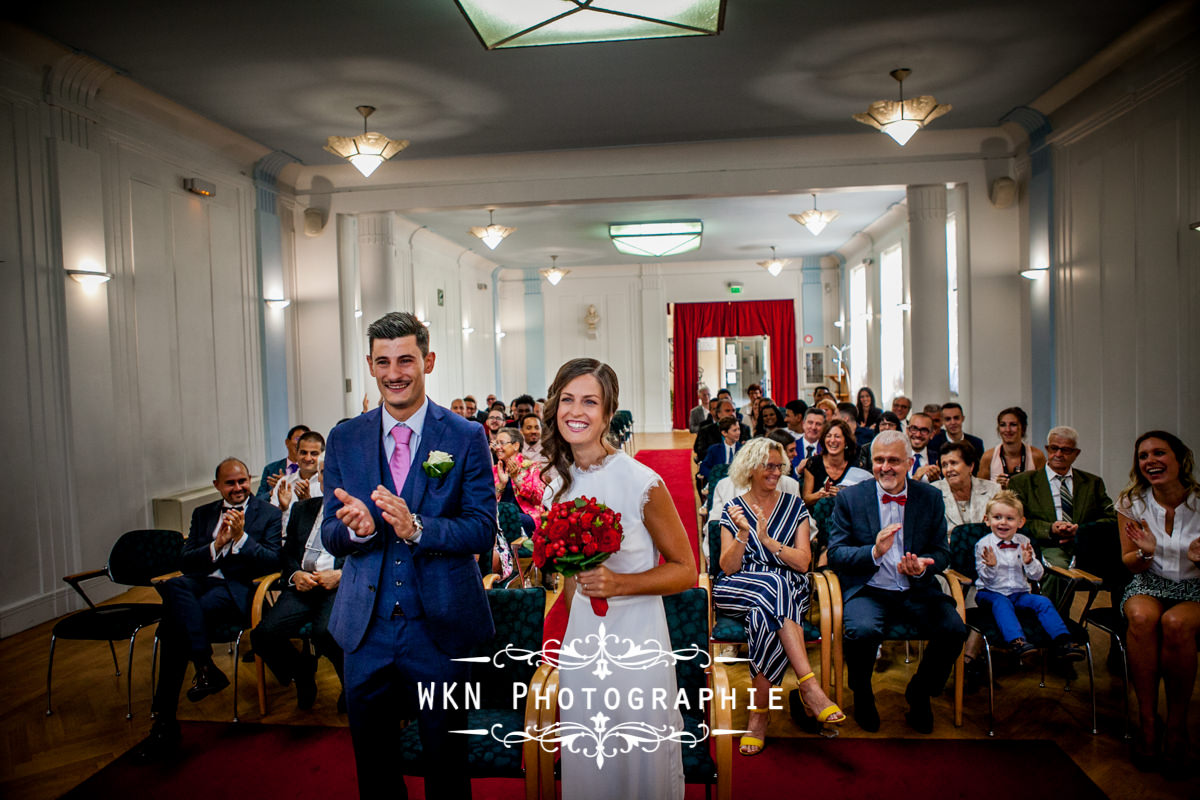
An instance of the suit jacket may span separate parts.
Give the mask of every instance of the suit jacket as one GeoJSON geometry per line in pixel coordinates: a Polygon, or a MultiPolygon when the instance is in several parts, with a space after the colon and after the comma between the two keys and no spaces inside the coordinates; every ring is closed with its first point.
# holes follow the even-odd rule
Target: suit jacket
{"type": "Polygon", "coordinates": [[[444,652],[454,657],[465,655],[473,645],[494,635],[493,622],[475,556],[488,550],[494,545],[497,511],[487,439],[482,428],[427,399],[428,407],[420,443],[403,488],[394,487],[382,440],[381,407],[339,424],[329,434],[325,456],[325,487],[322,538],[328,552],[346,559],[330,623],[330,632],[347,653],[359,648],[371,620],[384,567],[385,538],[396,534],[369,496],[380,483],[404,499],[412,513],[421,515],[423,530],[419,543],[411,546],[413,568],[429,634],[444,652]],[[375,535],[365,543],[352,542],[347,527],[335,517],[342,504],[334,494],[338,487],[364,502],[374,518],[375,535]],[[455,465],[441,478],[430,478],[421,467],[434,449],[451,454],[455,465]]]}
{"type": "MultiPolygon", "coordinates": [[[[828,562],[842,582],[844,601],[852,598],[879,571],[870,554],[877,536],[882,527],[876,493],[877,481],[872,479],[841,490],[836,497],[830,523],[828,562]]],[[[902,532],[904,551],[934,560],[922,576],[908,578],[912,589],[937,590],[936,575],[944,571],[950,563],[944,506],[941,491],[926,484],[908,479],[902,532]]]]}
{"type": "MultiPolygon", "coordinates": [[[[693,446],[696,462],[701,461],[712,445],[719,443],[723,439],[717,422],[708,422],[701,426],[693,446]]],[[[747,425],[740,423],[741,434],[739,441],[743,442],[750,441],[751,433],[747,425]]]]}
{"type": "Polygon", "coordinates": [[[690,410],[688,425],[690,431],[696,433],[705,422],[710,421],[710,415],[707,407],[698,405],[690,410]]]}
{"type": "MultiPolygon", "coordinates": [[[[1011,477],[1007,488],[1018,495],[1025,507],[1026,527],[1039,542],[1040,547],[1059,546],[1058,541],[1051,536],[1051,526],[1057,518],[1049,481],[1044,468],[1018,474],[1011,477]]],[[[1112,502],[1108,495],[1101,477],[1076,469],[1072,469],[1072,521],[1080,525],[1080,533],[1086,533],[1086,527],[1096,523],[1115,524],[1116,516],[1112,502]]]]}
{"type": "Polygon", "coordinates": [[[285,470],[287,461],[286,457],[282,459],[268,463],[264,468],[255,496],[264,500],[268,500],[272,491],[272,487],[268,483],[268,476],[273,475],[285,470]]]}
{"type": "MultiPolygon", "coordinates": [[[[710,446],[698,469],[698,473],[703,476],[707,477],[709,471],[716,465],[726,463],[725,458],[725,443],[722,441],[710,446]]],[[[735,455],[742,447],[744,442],[740,440],[734,445],[735,455]]]]}
{"type": "MultiPolygon", "coordinates": [[[[285,588],[291,588],[289,581],[292,574],[302,570],[305,548],[314,523],[323,510],[324,497],[313,497],[308,499],[297,501],[292,505],[281,555],[281,581],[285,588]]],[[[336,557],[333,569],[343,568],[344,557],[336,557]]]]}
{"type": "Polygon", "coordinates": [[[196,508],[193,512],[188,538],[185,544],[181,562],[181,571],[190,576],[205,576],[216,570],[221,571],[235,600],[247,611],[253,598],[253,580],[279,569],[281,541],[281,514],[279,509],[255,497],[251,497],[247,504],[243,529],[248,539],[238,552],[220,556],[213,562],[209,548],[213,541],[213,533],[223,512],[223,499],[196,508]]]}
{"type": "MultiPolygon", "coordinates": [[[[974,474],[978,474],[979,469],[982,463],[982,457],[985,450],[983,439],[964,432],[964,437],[967,442],[971,444],[975,451],[978,462],[974,474]]],[[[941,431],[930,440],[928,448],[932,451],[940,454],[941,450],[945,445],[949,441],[945,431],[941,431]]]]}

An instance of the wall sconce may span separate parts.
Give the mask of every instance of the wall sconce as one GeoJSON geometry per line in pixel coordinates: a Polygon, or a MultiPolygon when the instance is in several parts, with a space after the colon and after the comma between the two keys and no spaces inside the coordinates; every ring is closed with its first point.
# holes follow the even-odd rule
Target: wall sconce
{"type": "Polygon", "coordinates": [[[838,319],[833,322],[833,326],[838,329],[844,329],[844,320],[838,319]]]}
{"type": "Polygon", "coordinates": [[[505,337],[507,335],[506,334],[503,330],[497,329],[495,335],[497,339],[501,339],[505,337]]]}
{"type": "Polygon", "coordinates": [[[84,269],[76,269],[74,270],[66,270],[66,274],[81,285],[87,293],[95,293],[100,286],[112,279],[113,274],[104,271],[84,269]]]}
{"type": "Polygon", "coordinates": [[[464,326],[462,330],[464,335],[468,335],[472,334],[475,330],[472,326],[464,326]]]}
{"type": "Polygon", "coordinates": [[[188,191],[195,194],[206,197],[213,197],[216,193],[216,188],[215,184],[198,178],[186,178],[183,182],[184,188],[188,191]]]}
{"type": "Polygon", "coordinates": [[[291,301],[287,298],[265,298],[264,301],[269,308],[281,310],[289,306],[291,301]]]}
{"type": "Polygon", "coordinates": [[[911,304],[906,302],[896,304],[897,308],[903,311],[907,311],[911,310],[911,304]]]}
{"type": "Polygon", "coordinates": [[[354,312],[354,317],[357,319],[362,318],[363,314],[362,310],[356,308],[354,312]]]}
{"type": "Polygon", "coordinates": [[[1049,269],[1048,265],[1040,265],[1024,270],[1020,272],[1021,277],[1031,280],[1036,280],[1040,279],[1049,273],[1049,269]]]}

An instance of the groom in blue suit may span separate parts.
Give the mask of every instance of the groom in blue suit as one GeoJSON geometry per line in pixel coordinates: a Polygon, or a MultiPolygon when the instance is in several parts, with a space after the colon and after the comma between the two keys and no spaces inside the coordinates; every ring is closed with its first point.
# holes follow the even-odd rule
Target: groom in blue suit
{"type": "Polygon", "coordinates": [[[855,704],[854,714],[859,726],[874,733],[880,724],[871,684],[875,656],[887,625],[900,622],[910,625],[928,643],[918,669],[904,693],[911,709],[906,716],[909,725],[922,734],[933,732],[931,697],[940,694],[968,634],[950,598],[942,592],[935,576],[948,566],[949,555],[943,498],[939,490],[906,477],[914,457],[906,434],[887,430],[876,437],[872,447],[872,468],[875,479],[843,490],[837,495],[831,520],[828,562],[837,574],[843,586],[845,657],[855,704]]]}
{"type": "Polygon", "coordinates": [[[412,314],[391,312],[369,326],[369,367],[382,396],[382,406],[336,426],[328,437],[325,465],[325,509],[321,538],[330,554],[346,558],[329,631],[345,652],[345,688],[361,798],[406,798],[403,776],[395,772],[393,756],[399,725],[416,711],[425,765],[426,797],[470,798],[466,736],[450,732],[467,726],[460,692],[469,675],[466,665],[451,659],[468,655],[473,645],[494,635],[494,628],[475,555],[493,547],[496,517],[491,460],[483,428],[426,399],[424,381],[435,365],[426,327],[412,314]],[[417,685],[435,688],[432,707],[417,709],[417,685]]]}

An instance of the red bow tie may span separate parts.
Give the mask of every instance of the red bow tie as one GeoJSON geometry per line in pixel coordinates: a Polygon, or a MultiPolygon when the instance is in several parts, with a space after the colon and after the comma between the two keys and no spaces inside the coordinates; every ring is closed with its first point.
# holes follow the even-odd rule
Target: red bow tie
{"type": "Polygon", "coordinates": [[[1018,544],[1014,542],[1005,542],[1001,541],[997,545],[999,549],[1015,549],[1020,548],[1018,544]]]}
{"type": "Polygon", "coordinates": [[[893,495],[883,494],[883,503],[896,503],[901,506],[905,506],[907,500],[906,495],[893,495]]]}

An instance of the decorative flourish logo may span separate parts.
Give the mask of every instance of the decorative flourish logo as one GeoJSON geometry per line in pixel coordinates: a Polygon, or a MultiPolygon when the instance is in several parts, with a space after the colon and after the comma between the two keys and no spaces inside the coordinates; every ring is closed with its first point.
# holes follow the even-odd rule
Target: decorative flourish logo
{"type": "MultiPolygon", "coordinates": [[[[608,728],[611,719],[601,711],[589,718],[591,726],[576,722],[557,722],[545,729],[532,731],[519,731],[500,734],[501,724],[495,724],[489,733],[493,738],[509,747],[528,741],[537,741],[544,750],[551,752],[557,744],[570,751],[595,760],[598,769],[602,769],[606,760],[630,752],[636,748],[648,753],[656,751],[663,743],[674,741],[690,747],[697,745],[709,736],[709,727],[701,722],[699,726],[699,735],[670,725],[654,726],[642,721],[622,722],[608,728]]],[[[712,731],[717,735],[723,731],[712,731]]]]}

